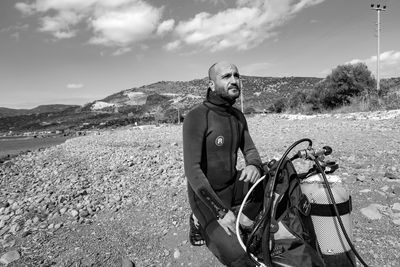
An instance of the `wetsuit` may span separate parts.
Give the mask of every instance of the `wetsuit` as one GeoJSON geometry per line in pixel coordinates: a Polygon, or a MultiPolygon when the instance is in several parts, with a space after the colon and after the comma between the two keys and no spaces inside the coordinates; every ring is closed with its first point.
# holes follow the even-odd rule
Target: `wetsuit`
{"type": "MultiPolygon", "coordinates": [[[[189,201],[192,211],[199,221],[208,247],[223,264],[230,266],[253,266],[234,235],[228,236],[217,220],[225,215],[228,210],[241,203],[246,193],[245,189],[248,185],[238,180],[240,174],[236,168],[238,149],[242,151],[247,165],[255,165],[261,172],[261,159],[249,134],[246,119],[240,111],[232,107],[230,102],[209,91],[204,102],[189,112],[185,118],[183,128],[184,166],[188,184],[188,193],[189,201]]],[[[252,220],[257,215],[262,199],[262,191],[258,195],[257,201],[247,206],[243,213],[252,220]]]]}

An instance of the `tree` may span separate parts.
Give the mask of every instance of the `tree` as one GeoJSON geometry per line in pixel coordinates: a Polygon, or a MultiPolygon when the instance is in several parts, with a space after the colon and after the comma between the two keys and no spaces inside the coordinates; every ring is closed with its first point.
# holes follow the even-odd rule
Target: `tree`
{"type": "Polygon", "coordinates": [[[326,77],[324,84],[326,89],[321,94],[321,101],[324,107],[329,108],[334,108],[345,104],[349,104],[352,97],[363,95],[367,95],[376,94],[375,87],[376,82],[365,63],[359,63],[353,64],[340,65],[333,69],[331,74],[326,77]]]}

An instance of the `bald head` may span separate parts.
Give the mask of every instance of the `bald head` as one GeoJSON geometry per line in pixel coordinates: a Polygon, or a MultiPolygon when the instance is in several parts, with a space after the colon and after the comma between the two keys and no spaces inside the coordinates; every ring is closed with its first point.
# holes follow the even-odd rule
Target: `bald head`
{"type": "Polygon", "coordinates": [[[209,69],[208,74],[209,80],[215,81],[217,75],[227,71],[234,71],[238,72],[238,68],[235,65],[225,61],[221,61],[223,62],[217,62],[212,65],[209,69]]]}

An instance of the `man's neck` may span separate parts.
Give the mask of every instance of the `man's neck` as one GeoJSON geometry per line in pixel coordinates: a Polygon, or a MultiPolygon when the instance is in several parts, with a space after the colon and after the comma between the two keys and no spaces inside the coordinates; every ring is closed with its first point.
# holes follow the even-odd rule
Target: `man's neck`
{"type": "Polygon", "coordinates": [[[208,90],[206,99],[211,103],[218,106],[225,107],[230,107],[235,103],[235,99],[228,99],[221,96],[213,91],[212,92],[209,88],[208,90]]]}

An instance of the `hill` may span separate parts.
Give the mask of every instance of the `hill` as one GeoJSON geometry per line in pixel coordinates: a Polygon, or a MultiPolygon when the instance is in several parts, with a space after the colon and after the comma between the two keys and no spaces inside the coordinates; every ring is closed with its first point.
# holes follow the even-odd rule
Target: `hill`
{"type": "MultiPolygon", "coordinates": [[[[0,134],[11,130],[15,132],[45,130],[79,130],[124,125],[136,123],[140,124],[151,122],[176,122],[184,117],[187,111],[197,104],[202,102],[205,96],[208,80],[205,78],[188,81],[162,81],[147,85],[126,89],[82,106],[60,105],[44,105],[28,110],[0,108],[0,134]]],[[[243,76],[244,113],[275,112],[280,100],[287,99],[296,92],[309,92],[317,86],[324,79],[313,77],[266,77],[243,76]]],[[[400,77],[381,80],[387,90],[400,91],[400,77]]],[[[240,101],[237,101],[236,106],[240,109],[240,101]]]]}
{"type": "Polygon", "coordinates": [[[8,117],[12,117],[26,115],[45,113],[49,113],[60,112],[73,108],[77,108],[80,106],[76,105],[69,105],[57,104],[54,104],[50,105],[41,105],[31,109],[15,109],[0,107],[0,118],[8,117]]]}

